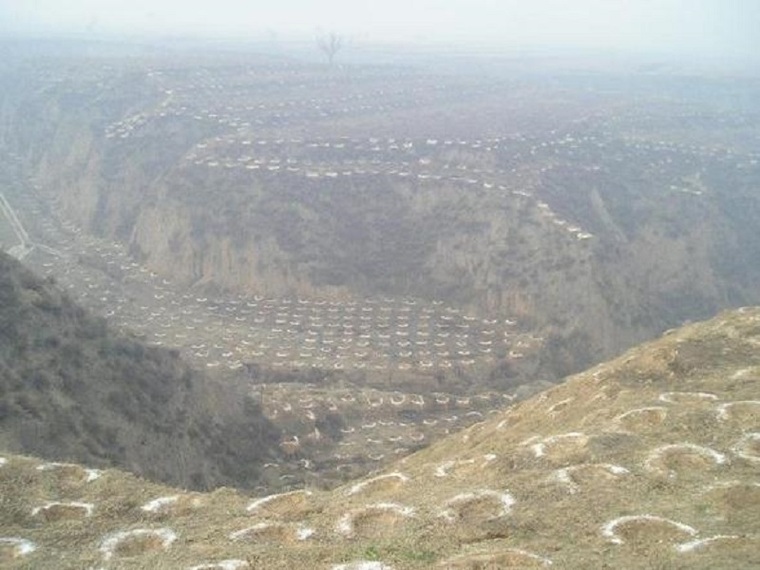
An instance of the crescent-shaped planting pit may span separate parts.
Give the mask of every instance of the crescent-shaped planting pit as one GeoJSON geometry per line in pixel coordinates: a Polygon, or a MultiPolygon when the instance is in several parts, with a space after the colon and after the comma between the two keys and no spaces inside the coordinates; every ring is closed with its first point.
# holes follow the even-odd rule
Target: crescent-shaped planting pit
{"type": "Polygon", "coordinates": [[[658,399],[659,401],[671,404],[688,404],[711,403],[718,400],[718,396],[714,394],[705,392],[666,392],[659,395],[658,399]]]}
{"type": "Polygon", "coordinates": [[[358,483],[349,488],[345,493],[350,496],[361,493],[364,494],[371,494],[395,491],[409,480],[410,477],[398,472],[378,476],[358,483]]]}
{"type": "Polygon", "coordinates": [[[310,508],[310,498],[313,492],[306,490],[298,490],[289,492],[271,495],[253,500],[246,508],[247,512],[261,516],[280,518],[286,520],[300,520],[303,516],[310,508]]]}
{"type": "Polygon", "coordinates": [[[668,413],[668,408],[661,406],[651,406],[633,409],[626,412],[615,417],[613,421],[614,425],[621,429],[635,433],[649,430],[657,427],[664,422],[668,413]]]}
{"type": "Polygon", "coordinates": [[[84,482],[87,483],[94,481],[100,478],[102,474],[102,470],[85,468],[78,465],[66,463],[52,462],[38,465],[35,470],[42,472],[50,472],[64,482],[71,484],[75,484],[84,482]]]}
{"type": "Polygon", "coordinates": [[[535,458],[542,458],[552,461],[562,461],[585,452],[590,437],[580,432],[569,432],[540,438],[529,446],[535,458]]]}
{"type": "Polygon", "coordinates": [[[202,506],[203,500],[200,496],[190,495],[174,495],[156,498],[141,506],[141,510],[147,513],[180,515],[189,513],[202,506]]]}
{"type": "Polygon", "coordinates": [[[348,538],[358,537],[371,538],[377,538],[391,535],[403,529],[404,524],[416,513],[413,508],[394,503],[376,503],[350,512],[343,515],[336,525],[336,531],[341,535],[348,538]]]}
{"type": "Polygon", "coordinates": [[[249,527],[234,532],[229,535],[230,539],[234,541],[243,541],[259,543],[293,543],[309,539],[314,535],[314,530],[304,526],[297,526],[293,524],[274,522],[261,522],[249,527]]]}
{"type": "Polygon", "coordinates": [[[448,477],[453,474],[455,475],[462,471],[467,471],[467,468],[472,468],[475,464],[475,459],[468,459],[466,460],[448,460],[436,466],[434,472],[434,476],[439,478],[448,477]]]}
{"type": "Polygon", "coordinates": [[[63,520],[72,520],[83,519],[91,516],[94,509],[94,505],[90,503],[78,502],[49,502],[44,505],[36,507],[32,510],[32,516],[41,518],[48,522],[55,522],[63,520]]]}
{"type": "Polygon", "coordinates": [[[510,493],[491,490],[479,490],[474,492],[464,493],[456,496],[445,502],[441,511],[441,516],[450,522],[459,522],[470,525],[493,520],[509,515],[512,507],[516,501],[510,493]]]}
{"type": "Polygon", "coordinates": [[[390,396],[390,403],[395,406],[399,406],[403,405],[406,401],[406,395],[404,394],[395,393],[390,396]]]}
{"type": "Polygon", "coordinates": [[[179,499],[181,495],[175,495],[171,496],[164,496],[150,501],[141,506],[141,510],[145,512],[157,513],[160,512],[168,512],[171,508],[179,499]]]}
{"type": "Polygon", "coordinates": [[[727,459],[725,455],[710,448],[688,443],[664,445],[651,451],[644,463],[644,468],[651,473],[662,475],[672,478],[694,475],[701,476],[705,471],[709,471],[727,464],[727,459]]]}
{"type": "Polygon", "coordinates": [[[158,529],[138,529],[116,532],[105,537],[101,543],[99,549],[107,561],[113,558],[125,558],[137,556],[150,552],[165,550],[177,539],[177,535],[173,530],[166,528],[158,529]]]}
{"type": "Polygon", "coordinates": [[[680,543],[689,538],[698,535],[697,530],[685,524],[661,517],[645,514],[619,517],[608,522],[601,529],[602,535],[611,543],[620,545],[624,544],[641,544],[652,545],[665,543],[672,544],[680,543]]]}
{"type": "Polygon", "coordinates": [[[574,494],[586,488],[592,491],[600,489],[618,481],[623,477],[630,475],[630,471],[626,468],[618,465],[603,463],[590,463],[577,465],[555,470],[550,477],[550,480],[565,485],[570,493],[574,494]]]}
{"type": "Polygon", "coordinates": [[[747,424],[747,422],[760,420],[760,400],[746,400],[742,401],[725,402],[717,406],[716,416],[719,421],[734,421],[747,424]]]}
{"type": "Polygon", "coordinates": [[[575,398],[571,397],[557,402],[552,405],[546,410],[546,414],[551,417],[556,415],[561,412],[567,408],[569,404],[575,400],[575,398]]]}

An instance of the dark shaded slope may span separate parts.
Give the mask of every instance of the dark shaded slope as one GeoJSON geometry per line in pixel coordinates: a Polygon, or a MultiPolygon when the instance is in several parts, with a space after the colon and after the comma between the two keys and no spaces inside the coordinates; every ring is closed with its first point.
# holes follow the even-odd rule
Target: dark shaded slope
{"type": "Polygon", "coordinates": [[[256,403],[229,386],[222,387],[189,368],[174,352],[144,345],[135,340],[110,332],[102,319],[92,317],[56,289],[52,283],[42,281],[6,255],[0,253],[0,446],[9,450],[39,455],[50,459],[74,461],[101,466],[120,466],[150,478],[194,488],[205,488],[225,484],[249,487],[257,483],[260,463],[270,455],[277,438],[276,430],[261,414],[256,403]]]}

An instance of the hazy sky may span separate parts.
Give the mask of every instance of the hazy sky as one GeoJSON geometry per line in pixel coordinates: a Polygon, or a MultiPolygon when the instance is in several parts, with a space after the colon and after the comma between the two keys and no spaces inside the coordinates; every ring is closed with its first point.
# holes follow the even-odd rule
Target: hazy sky
{"type": "Polygon", "coordinates": [[[760,0],[0,0],[0,31],[16,33],[113,33],[170,35],[183,34],[216,36],[224,34],[252,37],[290,38],[297,34],[313,37],[315,29],[335,30],[358,41],[418,41],[464,45],[474,43],[505,46],[598,48],[703,55],[724,55],[760,58],[760,0]]]}

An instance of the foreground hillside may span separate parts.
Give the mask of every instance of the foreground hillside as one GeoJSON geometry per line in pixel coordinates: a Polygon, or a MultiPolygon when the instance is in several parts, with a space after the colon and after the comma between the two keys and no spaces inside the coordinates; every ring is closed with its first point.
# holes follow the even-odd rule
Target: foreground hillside
{"type": "Polygon", "coordinates": [[[277,438],[276,431],[253,402],[226,386],[224,390],[185,365],[174,352],[145,345],[132,338],[111,332],[102,319],[93,317],[75,305],[49,281],[43,281],[0,252],[0,448],[57,460],[74,460],[101,467],[117,466],[153,479],[193,488],[204,488],[224,484],[253,487],[259,478],[259,466],[273,455],[270,451],[277,438]]]}
{"type": "Polygon", "coordinates": [[[594,368],[396,464],[391,469],[329,493],[301,491],[255,499],[227,489],[210,495],[194,494],[149,483],[116,471],[94,472],[72,465],[46,464],[31,458],[7,455],[0,466],[0,547],[10,568],[290,568],[297,564],[324,569],[557,567],[562,568],[754,568],[760,566],[760,483],[760,308],[746,308],[680,329],[594,368]]]}

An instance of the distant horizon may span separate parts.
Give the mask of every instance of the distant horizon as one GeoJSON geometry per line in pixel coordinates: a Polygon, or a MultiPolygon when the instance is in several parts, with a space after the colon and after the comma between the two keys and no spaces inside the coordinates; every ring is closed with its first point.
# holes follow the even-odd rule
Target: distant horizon
{"type": "Polygon", "coordinates": [[[417,0],[413,3],[391,0],[381,3],[369,0],[324,0],[318,4],[304,0],[284,0],[272,5],[260,1],[216,0],[211,10],[208,3],[197,0],[70,0],[64,5],[52,0],[39,0],[32,5],[20,0],[7,0],[0,8],[0,37],[41,39],[66,38],[126,41],[240,41],[277,44],[311,41],[319,32],[336,31],[355,45],[436,48],[448,47],[458,51],[489,50],[504,52],[515,50],[585,53],[599,52],[671,58],[699,62],[703,59],[760,62],[760,3],[749,0],[577,0],[571,3],[561,0],[535,0],[530,3],[513,0],[417,0]]]}
{"type": "MultiPolygon", "coordinates": [[[[753,75],[760,73],[760,58],[750,59],[738,55],[724,54],[691,58],[686,54],[618,48],[614,49],[556,45],[504,45],[484,43],[457,43],[438,41],[429,42],[396,40],[359,41],[349,38],[337,59],[337,63],[356,63],[374,54],[394,54],[396,60],[405,56],[447,56],[509,58],[548,58],[558,61],[628,61],[643,64],[684,65],[688,69],[721,69],[733,73],[742,69],[753,75]]],[[[38,42],[42,44],[50,42],[69,42],[82,45],[112,44],[116,46],[157,49],[167,48],[189,50],[206,47],[232,52],[254,50],[261,55],[280,56],[291,56],[321,61],[325,58],[316,46],[317,34],[278,38],[276,42],[264,37],[247,37],[240,35],[197,35],[190,33],[167,35],[131,33],[88,34],[75,32],[61,32],[53,34],[7,33],[0,32],[0,42],[38,42]]]]}

